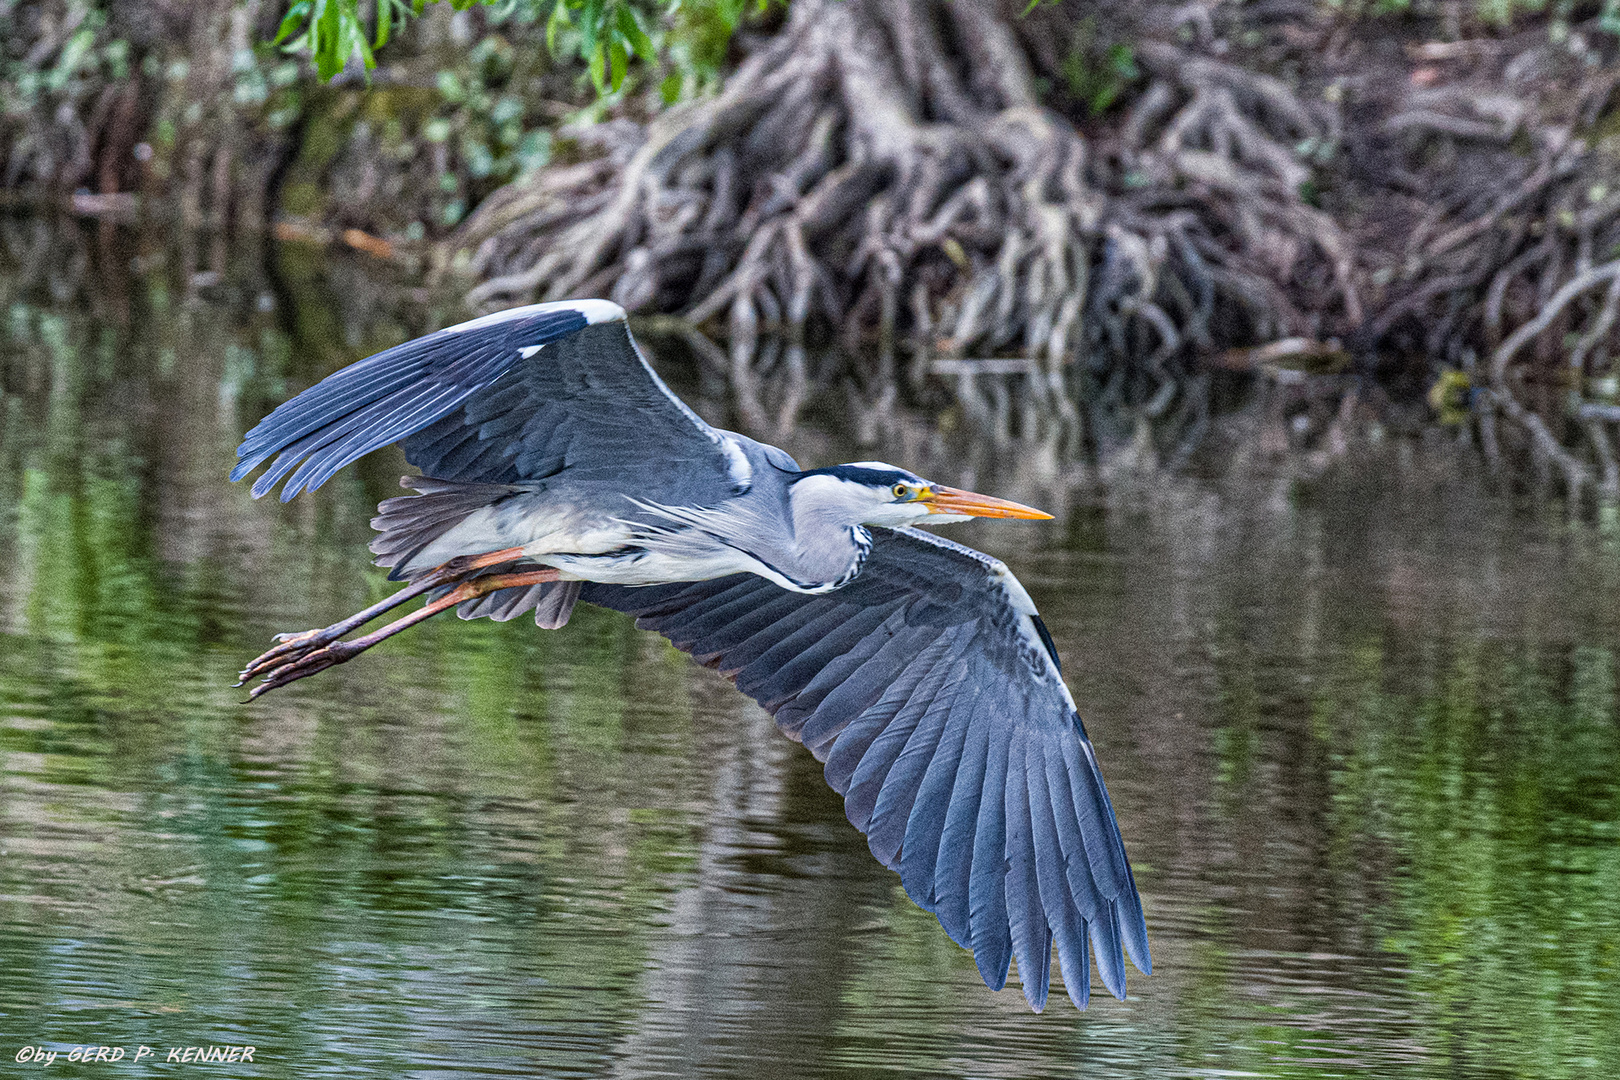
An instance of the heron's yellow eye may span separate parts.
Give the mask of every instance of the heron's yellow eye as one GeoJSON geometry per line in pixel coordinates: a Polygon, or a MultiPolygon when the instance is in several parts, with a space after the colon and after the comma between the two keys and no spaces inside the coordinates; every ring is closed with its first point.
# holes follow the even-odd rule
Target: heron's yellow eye
{"type": "Polygon", "coordinates": [[[905,498],[910,492],[909,486],[903,483],[898,483],[893,486],[892,492],[895,498],[900,499],[905,498]]]}

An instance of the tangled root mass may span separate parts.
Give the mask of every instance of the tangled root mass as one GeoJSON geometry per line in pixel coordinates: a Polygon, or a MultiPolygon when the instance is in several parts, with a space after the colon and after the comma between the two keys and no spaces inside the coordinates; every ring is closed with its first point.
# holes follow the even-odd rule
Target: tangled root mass
{"type": "MultiPolygon", "coordinates": [[[[1344,342],[1358,376],[1404,372],[1429,385],[1443,364],[1462,370],[1473,387],[1471,428],[1488,458],[1501,458],[1500,417],[1534,461],[1555,466],[1571,486],[1620,495],[1620,471],[1606,429],[1620,420],[1620,397],[1565,399],[1564,387],[1612,384],[1620,292],[1620,153],[1603,138],[1620,112],[1620,66],[1612,38],[1580,24],[1563,40],[1537,24],[1514,36],[1407,45],[1395,79],[1368,26],[1299,12],[1266,24],[1271,55],[1228,60],[1216,46],[1265,12],[1148,5],[1130,32],[1142,74],[1124,111],[1080,127],[1041,98],[1074,32],[1060,5],[1021,19],[989,0],[795,0],[786,28],[757,47],[715,100],[594,130],[607,152],[596,160],[548,171],[487,201],[455,240],[483,306],[584,294],[610,294],[627,307],[724,325],[734,380],[777,360],[781,332],[788,370],[801,376],[807,327],[836,327],[886,385],[902,345],[940,370],[984,371],[972,358],[1019,356],[1042,420],[1070,444],[1105,442],[1113,414],[1164,422],[1183,444],[1208,415],[1208,379],[1197,358],[1264,341],[1344,342]],[[1265,62],[1296,73],[1288,84],[1250,69],[1265,62]]],[[[1343,379],[1326,384],[1341,428],[1361,407],[1343,379]]]]}
{"type": "Polygon", "coordinates": [[[1332,112],[1305,106],[1278,81],[1158,43],[1139,50],[1152,79],[1116,137],[1096,143],[1040,101],[1037,73],[1041,21],[1010,19],[992,4],[913,0],[795,0],[787,27],[748,57],[717,99],[662,114],[642,128],[608,128],[609,153],[598,160],[546,172],[487,201],[456,239],[468,269],[483,279],[470,298],[479,306],[604,293],[630,309],[674,311],[697,323],[724,320],[734,369],[755,365],[763,328],[786,334],[790,355],[818,320],[877,352],[879,378],[893,374],[897,341],[946,357],[1016,353],[1030,365],[1029,392],[1050,402],[1059,426],[1079,432],[1065,371],[1078,359],[1103,376],[1116,399],[1168,409],[1190,350],[1236,340],[1319,332],[1323,320],[1360,320],[1350,244],[1331,219],[1302,200],[1297,144],[1335,138],[1332,112]]]}

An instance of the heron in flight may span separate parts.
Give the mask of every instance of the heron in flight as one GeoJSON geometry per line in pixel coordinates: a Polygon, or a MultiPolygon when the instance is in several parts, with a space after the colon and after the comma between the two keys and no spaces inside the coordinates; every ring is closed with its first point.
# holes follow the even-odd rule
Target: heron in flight
{"type": "Polygon", "coordinates": [[[401,480],[418,494],[384,500],[374,521],[376,561],[409,585],[380,603],[326,628],[285,636],[241,672],[256,696],[335,665],[439,611],[504,620],[531,611],[542,628],[562,627],[579,601],[628,613],[704,664],[726,673],[818,758],[872,852],[959,945],[971,950],[986,985],[1001,990],[1016,956],[1025,997],[1037,1012],[1046,1004],[1054,943],[1072,1001],[1084,1009],[1091,989],[1088,944],[1104,987],[1124,999],[1126,953],[1143,973],[1151,966],[1142,908],[1092,744],[1062,678],[1055,647],[1027,592],[1001,561],[913,527],[982,517],[1049,518],[1030,507],[933,483],[881,461],[802,470],[785,451],[706,424],[668,389],[640,354],[617,304],[585,300],[522,306],[450,327],[347,366],[274,410],[244,437],[232,481],[270,462],[251,490],[259,498],[282,483],[281,500],[315,488],[355,459],[397,441],[422,475],[401,480]],[[427,604],[363,637],[343,636],[411,598],[429,594],[427,604]]]}

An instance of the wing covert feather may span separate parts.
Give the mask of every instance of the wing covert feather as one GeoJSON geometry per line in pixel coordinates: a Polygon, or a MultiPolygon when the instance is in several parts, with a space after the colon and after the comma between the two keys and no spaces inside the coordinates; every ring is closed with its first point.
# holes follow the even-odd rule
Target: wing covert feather
{"type": "Polygon", "coordinates": [[[403,441],[407,460],[431,478],[457,482],[507,483],[544,478],[569,467],[584,477],[612,477],[634,467],[644,485],[677,485],[696,502],[713,501],[747,483],[747,463],[732,437],[709,427],[669,391],[641,355],[616,304],[588,300],[532,305],[486,316],[406,342],[345,367],[271,411],[244,437],[231,478],[237,481],[274,459],[252,487],[255,498],[268,493],[284,480],[281,500],[320,486],[339,469],[384,446],[403,441]]]}

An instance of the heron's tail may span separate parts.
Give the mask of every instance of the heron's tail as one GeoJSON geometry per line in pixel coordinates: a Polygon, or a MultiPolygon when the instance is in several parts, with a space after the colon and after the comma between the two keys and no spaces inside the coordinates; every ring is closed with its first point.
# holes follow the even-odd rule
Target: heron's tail
{"type": "Polygon", "coordinates": [[[433,569],[451,556],[440,558],[430,553],[426,558],[418,559],[434,542],[478,511],[496,504],[525,490],[511,485],[455,482],[420,476],[401,477],[401,486],[416,490],[421,494],[388,499],[379,504],[379,514],[370,521],[379,534],[369,545],[378,566],[393,567],[390,580],[412,580],[433,569]]]}
{"type": "MultiPolygon", "coordinates": [[[[473,514],[529,489],[511,485],[447,481],[429,477],[403,477],[400,484],[420,493],[384,500],[371,524],[380,533],[370,544],[378,565],[392,567],[391,579],[413,580],[445,561],[433,553],[419,559],[433,543],[473,514]]],[[[458,605],[457,612],[462,619],[488,617],[503,622],[533,609],[538,626],[551,629],[566,625],[579,594],[581,582],[559,581],[500,590],[458,605]]]]}

